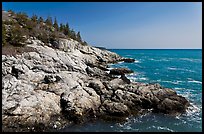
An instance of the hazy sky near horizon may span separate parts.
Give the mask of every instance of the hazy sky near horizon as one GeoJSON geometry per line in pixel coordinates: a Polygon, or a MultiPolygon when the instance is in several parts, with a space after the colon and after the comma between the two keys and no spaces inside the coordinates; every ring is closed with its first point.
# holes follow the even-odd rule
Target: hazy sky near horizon
{"type": "Polygon", "coordinates": [[[201,49],[202,47],[202,2],[3,2],[2,4],[3,10],[8,10],[10,9],[17,12],[26,12],[30,17],[34,14],[41,16],[45,19],[49,16],[53,18],[56,17],[59,23],[64,23],[68,22],[71,28],[81,32],[82,38],[90,44],[94,46],[100,46],[108,48],[144,49],[175,49],[179,48],[186,49],[192,48],[201,49]]]}

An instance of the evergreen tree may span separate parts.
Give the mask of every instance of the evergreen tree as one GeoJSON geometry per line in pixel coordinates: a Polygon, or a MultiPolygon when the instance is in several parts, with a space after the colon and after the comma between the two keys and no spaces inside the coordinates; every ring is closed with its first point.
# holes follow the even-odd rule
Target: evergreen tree
{"type": "Polygon", "coordinates": [[[64,34],[68,36],[69,38],[70,36],[70,29],[68,24],[67,22],[64,28],[64,34]]]}
{"type": "Polygon", "coordinates": [[[59,30],[59,28],[56,18],[55,18],[53,26],[58,32],[59,30]]]}
{"type": "Polygon", "coordinates": [[[39,23],[45,22],[44,21],[42,17],[41,17],[39,17],[38,22],[39,23]]]}
{"type": "Polygon", "coordinates": [[[14,15],[14,12],[12,10],[8,10],[9,13],[11,13],[11,15],[14,15]]]}
{"type": "Polygon", "coordinates": [[[37,15],[33,15],[31,18],[31,19],[33,22],[37,22],[38,18],[37,15]]]}
{"type": "Polygon", "coordinates": [[[82,42],[81,36],[79,31],[76,36],[76,38],[78,42],[82,42]]]}
{"type": "Polygon", "coordinates": [[[52,18],[49,16],[46,20],[45,22],[48,26],[52,26],[52,18]]]}
{"type": "Polygon", "coordinates": [[[16,14],[16,19],[19,24],[23,26],[25,26],[26,22],[28,21],[28,17],[26,13],[20,12],[16,14]]]}
{"type": "Polygon", "coordinates": [[[56,18],[55,16],[54,23],[52,23],[52,17],[48,17],[45,22],[42,17],[38,17],[34,14],[31,18],[27,18],[29,17],[24,13],[20,12],[18,13],[13,15],[14,17],[15,18],[10,21],[4,21],[2,27],[2,43],[3,45],[7,42],[12,45],[18,46],[22,46],[24,43],[26,38],[31,37],[35,37],[44,42],[45,43],[54,43],[60,39],[58,38],[73,38],[71,39],[76,40],[79,42],[83,45],[84,45],[88,44],[84,41],[83,41],[79,32],[76,33],[72,28],[71,30],[68,23],[58,25],[58,23],[56,18]],[[6,32],[5,26],[7,26],[7,25],[11,28],[6,32]]]}
{"type": "Polygon", "coordinates": [[[74,30],[73,29],[70,31],[71,35],[70,33],[70,38],[74,39],[75,41],[76,39],[76,34],[74,30]]]}
{"type": "Polygon", "coordinates": [[[12,26],[9,33],[9,39],[8,40],[11,45],[18,46],[22,46],[25,41],[25,38],[22,36],[24,36],[24,32],[22,28],[17,24],[16,24],[12,26]]]}
{"type": "Polygon", "coordinates": [[[60,24],[60,28],[59,29],[62,33],[64,29],[64,26],[61,22],[60,24]]]}
{"type": "Polygon", "coordinates": [[[69,25],[70,24],[66,23],[65,28],[69,31],[70,30],[69,25]]]}

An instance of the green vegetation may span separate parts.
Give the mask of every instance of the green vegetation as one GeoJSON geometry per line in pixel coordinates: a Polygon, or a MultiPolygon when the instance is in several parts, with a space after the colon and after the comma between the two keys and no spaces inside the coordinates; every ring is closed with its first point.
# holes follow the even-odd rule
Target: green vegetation
{"type": "Polygon", "coordinates": [[[35,37],[40,40],[44,42],[46,44],[55,42],[59,42],[59,38],[70,38],[76,40],[82,44],[82,45],[86,45],[88,44],[84,41],[83,41],[79,32],[76,33],[72,28],[71,30],[68,23],[58,25],[57,19],[55,17],[54,22],[54,24],[52,19],[49,15],[45,21],[42,17],[38,17],[37,15],[33,15],[30,19],[27,15],[27,14],[22,12],[16,13],[10,10],[9,12],[12,16],[12,19],[8,20],[2,20],[2,45],[6,45],[7,43],[16,46],[22,46],[24,45],[26,40],[30,37],[35,37]]]}
{"type": "Polygon", "coordinates": [[[59,32],[59,28],[56,18],[55,19],[53,26],[57,32],[58,30],[59,32]]]}
{"type": "Polygon", "coordinates": [[[6,31],[5,24],[2,23],[2,45],[5,45],[6,43],[6,31]]]}
{"type": "Polygon", "coordinates": [[[9,35],[7,39],[9,44],[17,46],[23,46],[26,39],[25,34],[24,29],[23,29],[18,25],[16,24],[12,26],[8,34],[9,35]]]}

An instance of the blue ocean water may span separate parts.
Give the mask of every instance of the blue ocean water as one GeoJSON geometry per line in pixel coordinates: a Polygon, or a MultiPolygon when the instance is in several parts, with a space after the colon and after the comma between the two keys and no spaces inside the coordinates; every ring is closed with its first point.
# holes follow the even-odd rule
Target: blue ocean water
{"type": "Polygon", "coordinates": [[[132,80],[130,81],[135,81],[149,83],[158,83],[165,87],[171,88],[175,89],[177,93],[185,97],[189,100],[192,105],[185,114],[177,117],[173,117],[167,116],[160,114],[147,114],[141,117],[130,117],[127,121],[123,122],[107,122],[100,120],[94,121],[79,125],[75,125],[64,129],[61,131],[93,131],[97,132],[110,131],[114,131],[127,132],[131,131],[136,132],[201,132],[202,130],[202,50],[185,50],[173,49],[159,50],[154,49],[150,50],[128,49],[112,49],[109,51],[115,52],[123,57],[132,58],[136,60],[134,63],[125,63],[123,62],[116,64],[109,65],[114,68],[117,67],[125,67],[134,70],[134,73],[126,76],[132,80]]]}

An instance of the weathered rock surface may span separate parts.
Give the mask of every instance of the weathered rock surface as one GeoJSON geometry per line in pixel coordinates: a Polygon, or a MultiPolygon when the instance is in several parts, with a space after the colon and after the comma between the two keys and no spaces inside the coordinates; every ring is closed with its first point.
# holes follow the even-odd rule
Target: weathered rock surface
{"type": "MultiPolygon", "coordinates": [[[[11,56],[7,55],[2,55],[2,111],[3,131],[39,131],[48,128],[58,128],[63,127],[68,121],[81,122],[91,118],[109,116],[110,118],[119,117],[119,118],[126,117],[132,114],[136,115],[140,115],[142,111],[152,109],[152,112],[158,112],[166,114],[177,115],[183,113],[189,105],[189,103],[184,97],[177,95],[174,90],[162,87],[158,84],[132,83],[124,74],[133,72],[128,69],[112,69],[108,74],[107,63],[115,63],[122,60],[123,58],[114,53],[88,46],[83,46],[76,41],[72,40],[62,39],[54,44],[55,49],[44,45],[41,41],[32,39],[28,45],[36,49],[36,52],[29,52],[18,55],[11,56]],[[114,77],[109,74],[120,75],[122,76],[119,78],[114,77]]],[[[132,60],[126,62],[132,62],[132,60]]]]}

